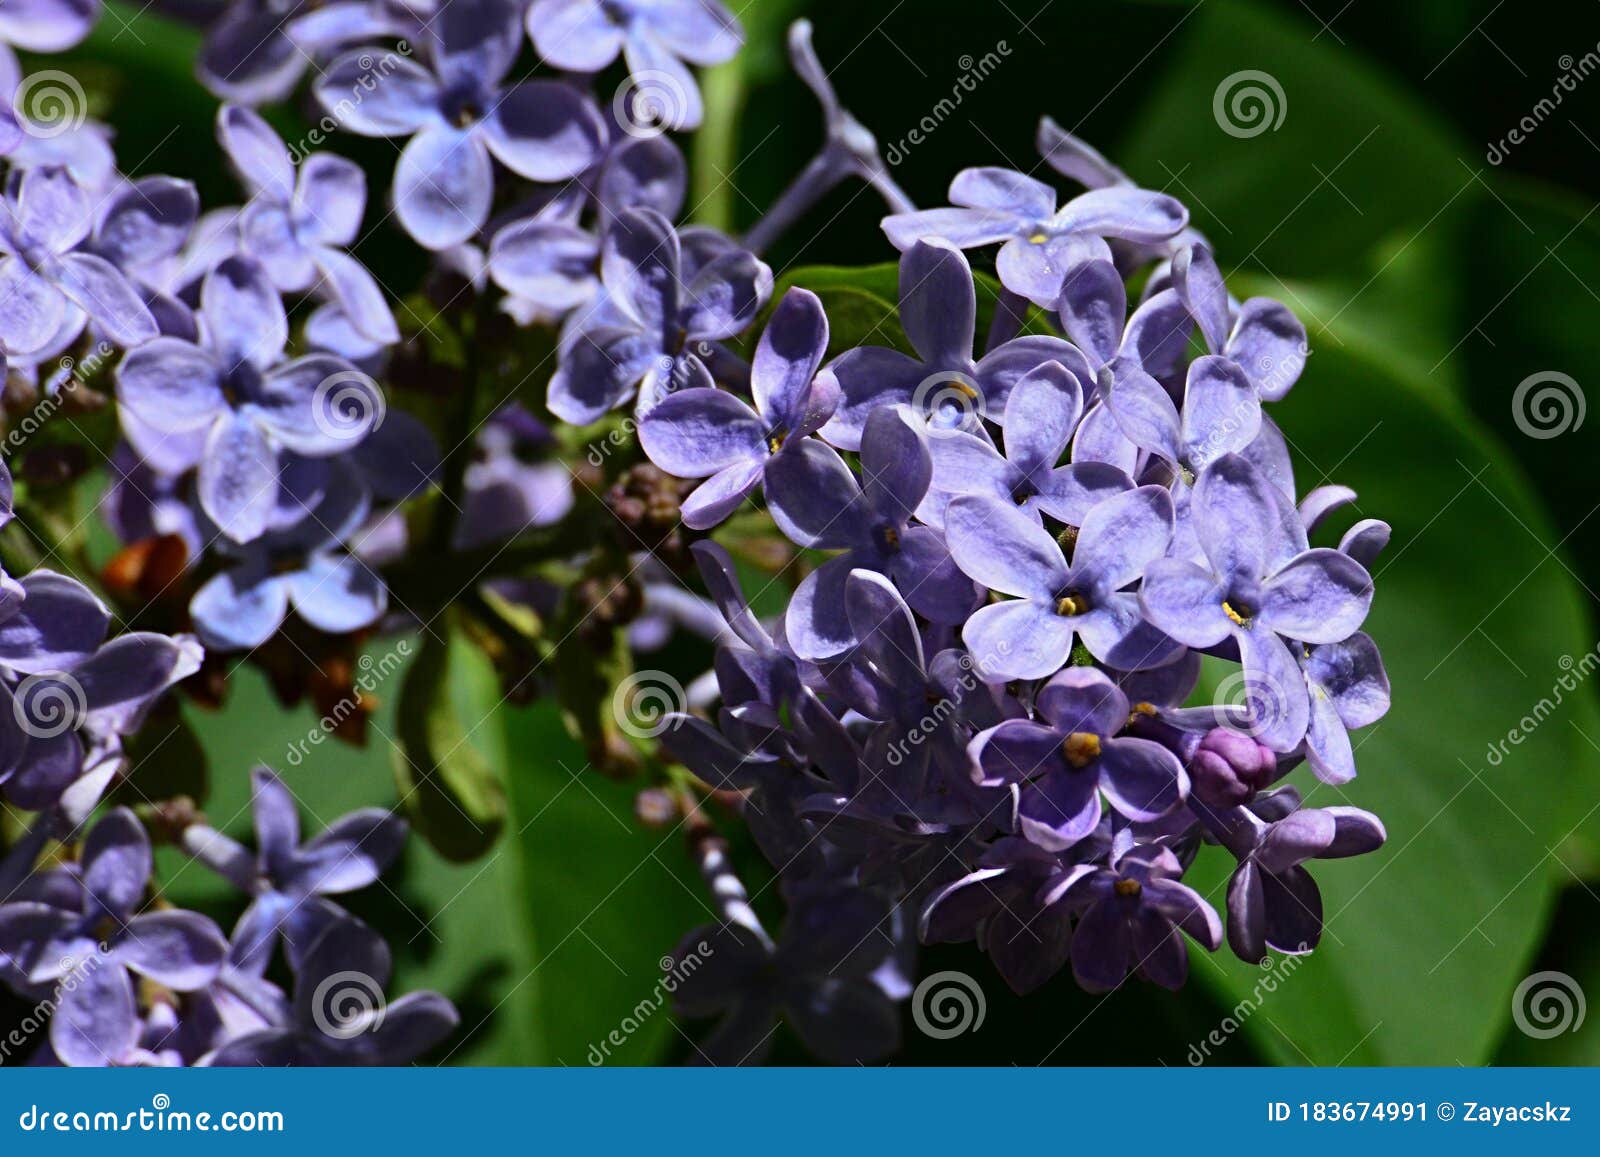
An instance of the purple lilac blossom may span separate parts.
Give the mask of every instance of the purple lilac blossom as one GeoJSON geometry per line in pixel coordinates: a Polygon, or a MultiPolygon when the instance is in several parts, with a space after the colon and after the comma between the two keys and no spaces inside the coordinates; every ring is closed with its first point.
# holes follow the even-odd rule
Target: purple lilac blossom
{"type": "Polygon", "coordinates": [[[25,353],[43,348],[73,313],[89,316],[113,342],[131,347],[156,336],[156,323],[123,273],[103,258],[78,249],[91,233],[93,209],[87,194],[64,168],[46,167],[25,172],[0,204],[0,298],[8,302],[0,326],[0,340],[10,350],[25,353]]]}
{"type": "Polygon", "coordinates": [[[716,355],[716,343],[740,334],[752,321],[772,291],[772,271],[749,252],[719,241],[706,261],[688,249],[682,236],[656,211],[642,208],[621,213],[608,231],[601,260],[604,301],[584,315],[574,314],[577,331],[563,343],[560,365],[550,381],[547,402],[554,415],[577,426],[593,422],[637,392],[641,415],[672,393],[714,385],[707,362],[716,355]]]}
{"type": "Polygon", "coordinates": [[[322,458],[347,452],[366,436],[382,405],[377,384],[342,359],[319,353],[284,361],[289,333],[285,309],[261,264],[234,256],[207,275],[201,293],[202,340],[198,344],[161,336],[132,352],[117,368],[118,401],[159,440],[176,439],[184,446],[199,444],[198,498],[204,511],[229,538],[241,543],[257,539],[267,530],[278,500],[284,452],[322,458]]]}
{"type": "Polygon", "coordinates": [[[259,115],[244,107],[225,105],[218,112],[218,139],[251,196],[239,219],[242,249],[260,262],[277,290],[287,292],[314,290],[336,303],[350,323],[363,335],[378,343],[394,343],[400,335],[380,287],[363,265],[345,251],[357,238],[366,204],[365,176],[355,163],[327,152],[312,153],[296,168],[282,140],[259,115]]]}
{"type": "Polygon", "coordinates": [[[266,767],[253,770],[252,810],[257,848],[254,855],[229,837],[201,823],[186,828],[183,839],[185,850],[252,899],[230,939],[229,964],[249,974],[261,976],[280,941],[292,968],[299,969],[322,933],[335,923],[353,918],[325,896],[355,891],[370,885],[397,859],[407,834],[407,824],[382,808],[366,808],[333,821],[315,838],[301,845],[297,804],[282,780],[266,767]]]}
{"type": "Polygon", "coordinates": [[[637,121],[638,131],[698,129],[703,116],[701,93],[687,64],[705,66],[723,63],[735,56],[744,39],[738,22],[720,0],[535,0],[527,10],[527,30],[539,55],[554,67],[577,72],[598,72],[622,54],[638,88],[634,99],[651,105],[627,119],[637,121]]]}
{"type": "Polygon", "coordinates": [[[883,226],[889,241],[903,252],[926,237],[939,237],[963,249],[1002,243],[997,259],[999,277],[1007,289],[1047,310],[1055,307],[1067,271],[1082,261],[1111,256],[1106,237],[1149,244],[1177,235],[1188,222],[1188,211],[1170,196],[1139,188],[1113,187],[1084,192],[1058,209],[1055,191],[1047,184],[1013,171],[996,168],[973,168],[958,173],[949,189],[950,208],[895,214],[884,219],[883,226]]]}
{"type": "Polygon", "coordinates": [[[412,237],[430,250],[446,249],[472,238],[486,223],[494,190],[492,158],[517,175],[535,181],[562,181],[580,174],[596,160],[605,144],[605,124],[589,100],[576,88],[559,81],[537,80],[503,84],[522,40],[519,7],[510,0],[459,0],[444,6],[429,27],[430,70],[410,59],[389,59],[389,69],[373,76],[374,52],[350,52],[333,61],[313,85],[320,101],[345,129],[365,136],[410,138],[395,167],[393,197],[398,219],[412,237]]]}

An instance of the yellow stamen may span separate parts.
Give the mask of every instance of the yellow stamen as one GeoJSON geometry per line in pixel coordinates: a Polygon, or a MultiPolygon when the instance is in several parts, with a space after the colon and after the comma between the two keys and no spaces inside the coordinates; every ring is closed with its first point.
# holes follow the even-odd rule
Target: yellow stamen
{"type": "Polygon", "coordinates": [[[1101,755],[1101,745],[1099,737],[1093,733],[1073,732],[1063,741],[1062,750],[1064,758],[1075,768],[1081,769],[1101,755]]]}
{"type": "Polygon", "coordinates": [[[1119,896],[1128,897],[1136,897],[1141,893],[1142,887],[1139,881],[1135,879],[1125,878],[1117,881],[1114,885],[1114,890],[1119,896]]]}
{"type": "Polygon", "coordinates": [[[1249,626],[1249,618],[1242,615],[1232,607],[1229,602],[1225,601],[1222,604],[1222,608],[1229,619],[1237,625],[1241,627],[1249,626]]]}
{"type": "Polygon", "coordinates": [[[1085,613],[1090,609],[1087,600],[1081,595],[1075,593],[1062,596],[1056,604],[1056,614],[1063,616],[1075,616],[1085,613]]]}

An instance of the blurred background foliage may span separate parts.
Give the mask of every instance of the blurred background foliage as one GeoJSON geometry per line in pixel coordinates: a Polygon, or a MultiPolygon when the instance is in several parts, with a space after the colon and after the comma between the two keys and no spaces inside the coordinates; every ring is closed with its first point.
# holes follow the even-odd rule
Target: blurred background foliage
{"type": "MultiPolygon", "coordinates": [[[[1495,763],[1488,755],[1596,644],[1600,417],[1550,440],[1527,437],[1513,420],[1511,394],[1529,374],[1559,370],[1591,391],[1600,372],[1600,75],[1581,80],[1520,144],[1490,152],[1586,53],[1600,51],[1600,6],[1431,0],[1172,0],[753,0],[741,12],[752,41],[742,58],[705,79],[712,118],[695,144],[695,216],[744,228],[802,165],[821,134],[815,106],[782,57],[783,25],[804,14],[843,100],[887,145],[900,141],[895,176],[919,204],[937,205],[957,168],[992,163],[1045,174],[1031,143],[1041,113],[1084,136],[1142,183],[1180,196],[1212,241],[1237,293],[1270,293],[1293,305],[1311,328],[1313,354],[1301,383],[1276,414],[1293,444],[1302,491],[1328,479],[1354,486],[1361,500],[1323,535],[1370,515],[1394,524],[1369,629],[1383,648],[1395,688],[1393,712],[1359,740],[1360,778],[1343,790],[1304,782],[1315,804],[1352,803],[1380,813],[1391,837],[1380,855],[1317,866],[1329,920],[1322,949],[1307,962],[1277,966],[1271,993],[1256,966],[1196,954],[1191,985],[1180,995],[1136,985],[1104,997],[1081,994],[1065,974],[1036,997],[1017,1001],[976,953],[955,947],[925,954],[923,971],[957,967],[981,979],[989,1004],[981,1030],[951,1041],[925,1039],[906,1021],[905,1063],[1195,1063],[1199,1044],[1211,1063],[1600,1063],[1600,1011],[1573,1034],[1533,1040],[1512,1026],[1512,991],[1536,969],[1563,969],[1600,999],[1600,684],[1586,683],[1495,763]],[[1221,131],[1212,97],[1227,76],[1247,68],[1270,73],[1285,94],[1282,124],[1246,140],[1221,131]],[[902,142],[989,52],[1000,60],[917,145],[902,142]]],[[[352,906],[391,935],[401,987],[439,987],[463,1008],[464,1033],[433,1059],[482,1064],[579,1064],[657,988],[659,959],[708,911],[680,841],[634,821],[631,788],[596,775],[548,705],[493,708],[500,689],[469,662],[449,670],[467,739],[503,777],[504,816],[496,843],[479,861],[452,865],[415,839],[399,871],[352,906]]],[[[399,676],[383,684],[364,750],[328,743],[291,758],[315,722],[312,709],[281,710],[258,673],[240,669],[222,712],[184,708],[209,768],[208,814],[220,826],[247,833],[246,770],[257,760],[277,766],[319,821],[396,796],[391,760],[399,676]]],[[[126,168],[194,177],[212,205],[236,196],[211,144],[213,101],[187,79],[194,34],[116,3],[91,42],[70,58],[116,128],[126,168]]],[[[873,196],[853,185],[837,192],[770,256],[776,269],[891,261],[873,196]]],[[[610,1064],[680,1060],[697,1025],[675,1026],[662,1010],[603,1058],[610,1064]]],[[[175,855],[168,862],[173,897],[233,917],[222,887],[175,855]]],[[[397,274],[416,260],[396,230],[379,228],[363,245],[367,261],[397,274]]],[[[378,186],[394,157],[389,143],[336,138],[332,146],[367,163],[378,186]]],[[[191,776],[200,757],[180,740],[151,758],[191,776]]],[[[1220,903],[1224,866],[1211,856],[1197,882],[1220,903]]],[[[777,1059],[805,1059],[786,1039],[777,1059]]]]}

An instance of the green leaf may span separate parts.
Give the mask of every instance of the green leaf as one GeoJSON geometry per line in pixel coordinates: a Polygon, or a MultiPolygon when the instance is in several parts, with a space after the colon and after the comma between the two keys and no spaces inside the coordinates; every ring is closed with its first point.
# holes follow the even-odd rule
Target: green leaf
{"type": "Polygon", "coordinates": [[[496,727],[486,726],[499,706],[498,682],[488,661],[454,629],[442,635],[426,634],[416,660],[404,677],[400,691],[397,746],[393,748],[395,774],[404,806],[415,828],[443,857],[460,862],[477,859],[493,845],[505,818],[505,795],[490,760],[478,744],[493,745],[496,727]]]}
{"type": "MultiPolygon", "coordinates": [[[[1560,524],[1574,532],[1561,544],[1591,591],[1600,590],[1600,535],[1593,533],[1595,463],[1600,453],[1600,413],[1589,412],[1600,399],[1594,368],[1600,364],[1600,328],[1593,323],[1600,306],[1600,234],[1591,203],[1527,181],[1496,181],[1497,198],[1485,201],[1462,230],[1466,297],[1454,335],[1460,339],[1447,362],[1464,382],[1470,405],[1484,423],[1502,431],[1508,446],[1539,486],[1560,524]]],[[[1589,148],[1568,126],[1551,124],[1545,132],[1568,132],[1576,149],[1589,148]]]]}
{"type": "MultiPolygon", "coordinates": [[[[1387,847],[1370,857],[1314,864],[1328,919],[1323,944],[1247,1023],[1263,1047],[1280,1061],[1299,1064],[1473,1064],[1487,1061],[1509,1015],[1506,1000],[1537,948],[1558,887],[1571,878],[1560,853],[1600,790],[1600,723],[1591,697],[1566,695],[1530,729],[1526,720],[1594,639],[1575,582],[1551,547],[1558,538],[1511,456],[1453,397],[1365,328],[1332,317],[1341,297],[1304,285],[1270,285],[1239,279],[1236,292],[1266,292],[1311,304],[1312,355],[1304,379],[1274,413],[1294,446],[1300,489],[1336,480],[1359,491],[1359,510],[1342,518],[1383,517],[1395,526],[1394,541],[1374,567],[1377,596],[1367,628],[1383,650],[1395,694],[1389,716],[1356,737],[1360,777],[1342,789],[1319,784],[1303,768],[1293,776],[1313,806],[1351,804],[1377,812],[1390,832],[1387,847]]],[[[1222,953],[1195,970],[1229,1004],[1249,997],[1261,972],[1222,953]]],[[[1223,899],[1228,857],[1201,855],[1194,882],[1216,904],[1223,899]]]]}
{"type": "Polygon", "coordinates": [[[539,937],[532,971],[539,993],[537,1014],[550,1064],[644,1064],[660,1062],[664,1049],[679,1038],[673,1027],[661,962],[691,929],[716,919],[686,854],[682,831],[646,831],[632,817],[632,799],[637,787],[604,778],[585,762],[581,748],[568,736],[553,705],[546,702],[510,715],[506,728],[517,761],[508,769],[511,809],[525,877],[524,890],[539,937]]]}
{"type": "Polygon", "coordinates": [[[1313,38],[1316,27],[1293,6],[1269,6],[1237,0],[1213,0],[1197,7],[1181,27],[1178,57],[1153,85],[1149,102],[1113,158],[1141,182],[1180,197],[1222,254],[1288,276],[1322,276],[1360,261],[1387,234],[1407,224],[1426,222],[1459,194],[1469,200],[1481,190],[1460,158],[1477,154],[1404,89],[1332,37],[1313,38]],[[1230,100],[1253,89],[1264,98],[1254,106],[1257,119],[1229,115],[1230,100]]]}

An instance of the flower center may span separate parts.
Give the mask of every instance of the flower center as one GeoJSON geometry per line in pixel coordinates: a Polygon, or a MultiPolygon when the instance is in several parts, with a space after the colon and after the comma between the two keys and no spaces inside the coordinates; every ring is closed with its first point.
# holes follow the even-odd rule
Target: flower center
{"type": "Polygon", "coordinates": [[[1058,598],[1055,609],[1058,615],[1066,617],[1073,617],[1086,613],[1090,608],[1089,602],[1082,594],[1075,592],[1070,592],[1058,598]]]}
{"type": "Polygon", "coordinates": [[[1236,625],[1243,628],[1249,628],[1254,613],[1252,609],[1243,603],[1236,609],[1231,602],[1224,600],[1222,604],[1222,608],[1227,617],[1236,625]]]}
{"type": "Polygon", "coordinates": [[[1125,878],[1117,881],[1113,887],[1117,895],[1130,898],[1139,896],[1142,891],[1142,885],[1137,879],[1125,878]]]}
{"type": "Polygon", "coordinates": [[[894,525],[884,525],[876,529],[875,536],[881,549],[888,553],[899,551],[901,543],[900,530],[894,525]]]}
{"type": "Polygon", "coordinates": [[[1067,762],[1076,769],[1082,769],[1101,755],[1101,741],[1097,734],[1086,732],[1073,732],[1066,737],[1062,744],[1062,753],[1067,762]]]}
{"type": "Polygon", "coordinates": [[[774,454],[778,453],[784,445],[788,434],[784,431],[775,431],[767,440],[767,446],[770,454],[774,454]]]}

